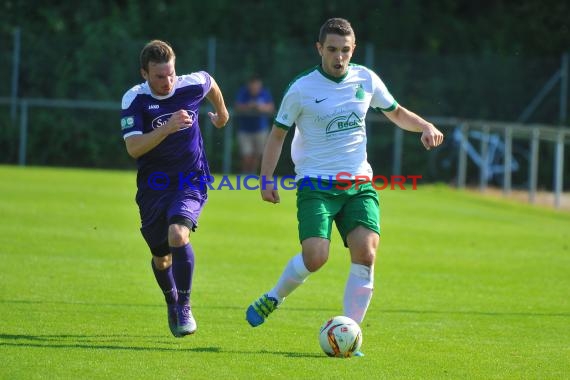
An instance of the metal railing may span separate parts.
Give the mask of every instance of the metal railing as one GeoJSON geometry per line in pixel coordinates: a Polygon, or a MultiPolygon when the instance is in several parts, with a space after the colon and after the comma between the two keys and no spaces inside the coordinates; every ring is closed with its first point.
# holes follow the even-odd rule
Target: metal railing
{"type": "MultiPolygon", "coordinates": [[[[554,203],[554,208],[560,208],[563,190],[564,176],[564,159],[565,145],[570,144],[570,127],[565,127],[540,124],[527,124],[498,122],[479,120],[465,120],[457,118],[433,117],[428,119],[439,128],[443,129],[446,135],[446,139],[450,139],[454,128],[459,128],[460,143],[458,144],[457,161],[456,186],[461,189],[466,188],[468,156],[470,149],[475,149],[480,159],[479,170],[479,191],[485,191],[489,181],[489,170],[491,164],[489,147],[494,137],[500,136],[504,149],[501,154],[503,170],[501,170],[502,176],[502,191],[505,196],[510,196],[512,189],[512,176],[514,163],[513,158],[513,138],[529,140],[530,148],[528,155],[529,167],[527,176],[529,203],[536,203],[537,183],[539,164],[539,141],[554,143],[553,181],[554,203]],[[468,140],[470,131],[480,131],[479,146],[475,148],[468,140]]],[[[402,148],[404,131],[399,128],[395,128],[394,135],[393,174],[401,174],[402,160],[402,148]]],[[[379,117],[379,122],[388,122],[384,117],[379,117]]]]}

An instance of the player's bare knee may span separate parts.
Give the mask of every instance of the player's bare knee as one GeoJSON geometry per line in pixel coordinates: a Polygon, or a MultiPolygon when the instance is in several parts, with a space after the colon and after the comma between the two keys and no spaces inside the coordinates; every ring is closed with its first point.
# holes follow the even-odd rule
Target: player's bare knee
{"type": "Polygon", "coordinates": [[[153,256],[153,262],[155,267],[159,270],[164,270],[169,268],[172,264],[172,257],[170,254],[163,257],[155,256],[153,256]]]}
{"type": "Polygon", "coordinates": [[[321,268],[328,260],[329,252],[330,241],[326,239],[317,237],[312,237],[307,239],[302,242],[302,252],[304,263],[306,267],[310,272],[314,272],[321,268]]]}
{"type": "Polygon", "coordinates": [[[324,249],[323,247],[312,247],[308,249],[303,249],[303,258],[305,266],[310,272],[314,272],[321,268],[327,261],[329,253],[328,248],[324,249]]]}
{"type": "Polygon", "coordinates": [[[351,259],[352,263],[357,264],[365,265],[366,266],[370,266],[374,265],[375,261],[376,254],[375,250],[369,249],[354,253],[351,252],[351,259]]]}
{"type": "Polygon", "coordinates": [[[169,245],[173,247],[178,247],[186,245],[189,241],[189,229],[185,226],[177,224],[172,224],[169,226],[168,237],[169,245]]]}
{"type": "Polygon", "coordinates": [[[314,272],[321,268],[327,261],[328,259],[328,251],[327,253],[321,252],[311,254],[307,255],[303,254],[305,267],[311,272],[314,272]]]}
{"type": "Polygon", "coordinates": [[[175,234],[177,235],[170,235],[169,238],[169,246],[174,247],[180,247],[185,245],[189,242],[189,238],[182,236],[184,235],[175,234]]]}
{"type": "Polygon", "coordinates": [[[359,226],[350,233],[347,238],[347,242],[350,252],[352,263],[371,266],[375,263],[376,252],[379,242],[379,235],[376,233],[361,226],[359,226]]]}

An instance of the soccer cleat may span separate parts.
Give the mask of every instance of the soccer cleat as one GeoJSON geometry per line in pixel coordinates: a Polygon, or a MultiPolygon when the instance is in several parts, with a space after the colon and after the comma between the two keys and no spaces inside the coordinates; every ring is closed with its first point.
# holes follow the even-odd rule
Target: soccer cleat
{"type": "Polygon", "coordinates": [[[357,357],[363,357],[365,356],[363,352],[361,351],[357,351],[353,353],[352,356],[357,357]]]}
{"type": "Polygon", "coordinates": [[[246,319],[251,326],[254,327],[258,326],[263,323],[268,316],[277,308],[278,304],[278,300],[265,294],[257,300],[251,304],[248,308],[246,312],[246,319]]]}
{"type": "Polygon", "coordinates": [[[168,325],[171,332],[175,337],[179,337],[178,330],[177,326],[178,326],[177,308],[177,304],[167,304],[168,325]]]}
{"type": "Polygon", "coordinates": [[[197,325],[191,311],[190,305],[187,304],[183,305],[177,305],[177,317],[178,321],[177,326],[177,337],[181,337],[192,334],[196,331],[197,325]]]}

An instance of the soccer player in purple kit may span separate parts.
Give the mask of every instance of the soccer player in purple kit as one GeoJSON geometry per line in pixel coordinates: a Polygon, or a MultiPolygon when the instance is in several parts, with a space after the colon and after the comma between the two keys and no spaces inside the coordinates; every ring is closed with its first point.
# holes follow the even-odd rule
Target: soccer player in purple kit
{"type": "Polygon", "coordinates": [[[168,43],[154,39],[146,44],[140,54],[141,75],[147,82],[135,86],[125,93],[122,100],[121,123],[122,132],[128,154],[137,160],[137,190],[136,201],[139,207],[141,222],[141,232],[152,254],[151,264],[157,282],[164,294],[167,305],[168,324],[173,335],[179,337],[195,333],[197,326],[191,310],[190,298],[194,265],[194,252],[189,239],[190,231],[195,231],[198,218],[207,199],[207,187],[200,183],[199,179],[210,174],[203,142],[198,123],[199,105],[205,97],[211,104],[214,111],[207,114],[215,127],[220,128],[226,124],[229,118],[222,93],[214,78],[204,71],[177,76],[175,70],[175,53],[168,43]]]}

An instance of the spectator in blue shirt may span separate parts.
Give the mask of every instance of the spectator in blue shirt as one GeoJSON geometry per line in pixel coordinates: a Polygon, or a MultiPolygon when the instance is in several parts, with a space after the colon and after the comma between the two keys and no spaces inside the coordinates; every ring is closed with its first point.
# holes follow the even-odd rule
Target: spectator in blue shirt
{"type": "Polygon", "coordinates": [[[271,124],[271,116],[273,115],[275,107],[271,93],[263,84],[262,79],[257,75],[252,75],[245,85],[240,88],[236,98],[235,109],[240,116],[236,118],[238,125],[238,140],[240,148],[241,160],[241,169],[243,173],[255,173],[258,171],[260,160],[271,124]]]}

